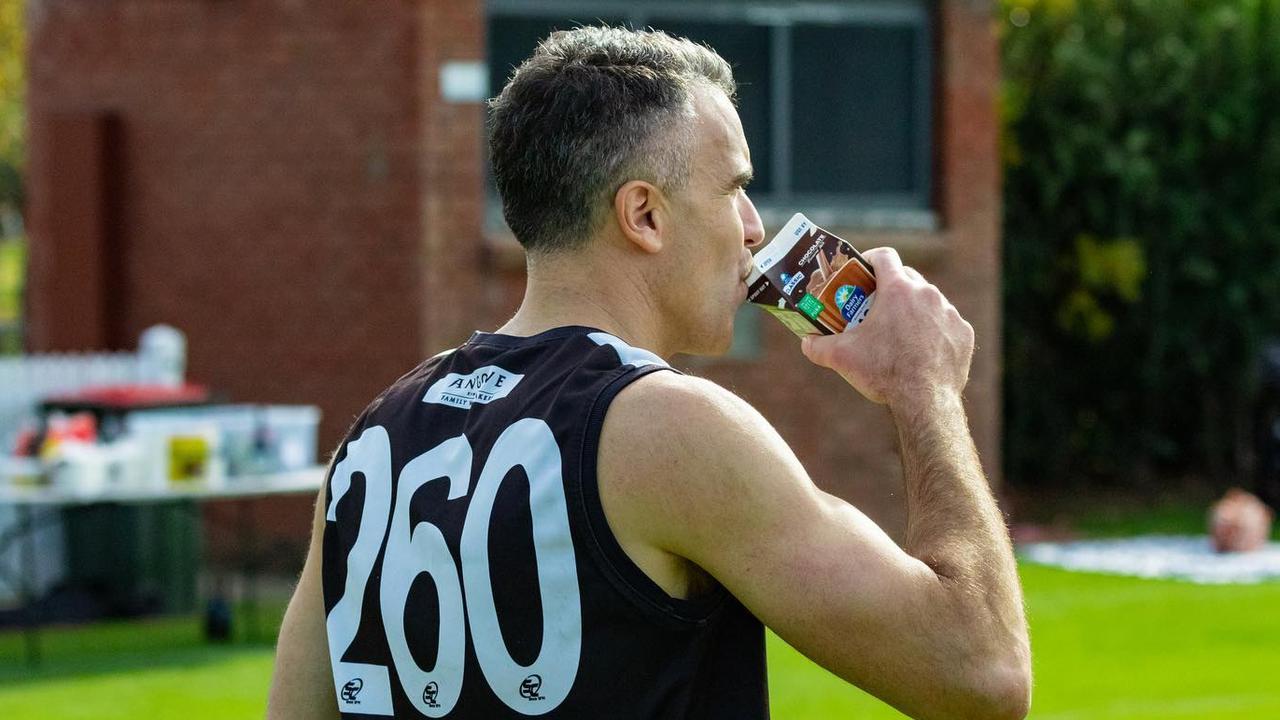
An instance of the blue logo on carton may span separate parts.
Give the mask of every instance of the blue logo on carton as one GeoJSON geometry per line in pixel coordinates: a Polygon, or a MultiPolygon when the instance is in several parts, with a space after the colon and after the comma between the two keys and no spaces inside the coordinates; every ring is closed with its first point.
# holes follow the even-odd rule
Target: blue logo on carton
{"type": "Polygon", "coordinates": [[[784,284],[782,291],[785,295],[790,295],[795,289],[799,283],[805,276],[803,272],[798,272],[794,274],[781,273],[781,279],[784,284]]]}
{"type": "Polygon", "coordinates": [[[835,291],[835,301],[840,310],[843,317],[846,321],[852,321],[865,302],[867,297],[866,293],[859,287],[850,285],[843,285],[835,291]]]}

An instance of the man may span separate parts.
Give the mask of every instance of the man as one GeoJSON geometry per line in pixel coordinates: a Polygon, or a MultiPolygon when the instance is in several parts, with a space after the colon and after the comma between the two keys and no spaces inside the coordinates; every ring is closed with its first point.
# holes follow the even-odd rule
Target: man
{"type": "Polygon", "coordinates": [[[327,488],[318,501],[311,550],[281,631],[270,717],[367,717],[762,718],[768,715],[762,623],[829,670],[915,717],[1023,718],[1029,703],[1029,646],[1011,544],[974,452],[961,402],[973,346],[973,331],[943,295],[887,248],[868,251],[878,282],[876,305],[864,323],[838,336],[807,338],[801,346],[809,360],[834,370],[866,398],[889,406],[901,438],[909,522],[904,552],[856,508],[817,489],[776,431],[744,401],[717,385],[670,370],[663,359],[679,352],[716,354],[728,348],[753,249],[764,240],[760,218],[743,190],[752,175],[749,153],[734,106],[731,70],[713,50],[657,33],[584,27],[547,38],[493,102],[490,148],[507,222],[528,253],[528,285],[522,306],[506,325],[423,363],[378,397],[359,419],[337,453],[327,488]]]}

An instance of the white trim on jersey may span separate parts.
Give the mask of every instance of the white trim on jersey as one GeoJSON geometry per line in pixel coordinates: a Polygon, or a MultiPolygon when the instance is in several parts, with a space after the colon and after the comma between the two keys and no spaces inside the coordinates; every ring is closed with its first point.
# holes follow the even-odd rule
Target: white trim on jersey
{"type": "Polygon", "coordinates": [[[588,333],[588,337],[598,345],[603,346],[607,345],[614,348],[623,364],[631,365],[638,368],[649,365],[658,365],[669,368],[669,364],[660,357],[650,351],[634,347],[614,336],[604,332],[588,333]]]}

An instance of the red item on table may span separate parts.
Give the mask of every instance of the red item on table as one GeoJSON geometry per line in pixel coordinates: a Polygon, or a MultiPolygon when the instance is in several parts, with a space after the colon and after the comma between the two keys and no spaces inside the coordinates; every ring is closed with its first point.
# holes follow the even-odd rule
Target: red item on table
{"type": "Polygon", "coordinates": [[[172,386],[153,384],[124,384],[122,385],[96,386],[87,387],[72,393],[45,398],[45,404],[65,404],[88,405],[117,409],[141,408],[174,405],[185,405],[209,402],[210,394],[206,386],[191,384],[172,386]]]}

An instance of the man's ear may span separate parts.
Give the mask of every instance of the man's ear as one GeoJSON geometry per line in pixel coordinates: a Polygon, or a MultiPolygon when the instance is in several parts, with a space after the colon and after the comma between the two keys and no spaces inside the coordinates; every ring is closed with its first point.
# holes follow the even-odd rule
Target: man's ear
{"type": "Polygon", "coordinates": [[[623,237],[645,252],[656,253],[663,248],[664,235],[667,231],[666,199],[661,190],[651,183],[640,180],[632,180],[622,185],[614,196],[614,214],[623,237]]]}

